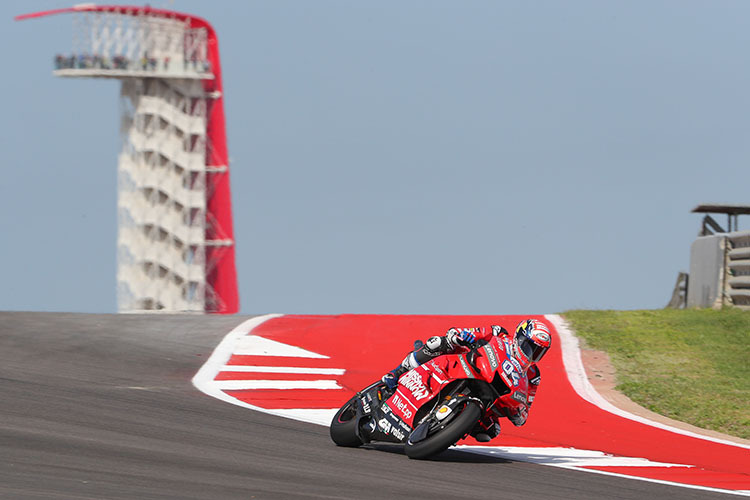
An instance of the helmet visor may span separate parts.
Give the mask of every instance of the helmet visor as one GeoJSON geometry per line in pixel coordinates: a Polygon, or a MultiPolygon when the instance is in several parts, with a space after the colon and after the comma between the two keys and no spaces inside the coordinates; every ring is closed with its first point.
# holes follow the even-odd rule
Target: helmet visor
{"type": "Polygon", "coordinates": [[[532,362],[538,362],[545,354],[548,348],[537,344],[528,337],[522,334],[517,337],[518,346],[525,356],[532,362]]]}

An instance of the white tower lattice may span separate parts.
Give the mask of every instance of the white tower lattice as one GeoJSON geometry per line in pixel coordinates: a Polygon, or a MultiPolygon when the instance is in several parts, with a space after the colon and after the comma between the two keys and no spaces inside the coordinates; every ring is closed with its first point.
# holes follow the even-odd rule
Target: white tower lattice
{"type": "Polygon", "coordinates": [[[121,129],[122,145],[118,165],[118,307],[120,311],[168,310],[235,313],[238,308],[226,147],[218,49],[214,30],[205,21],[188,15],[143,7],[101,7],[85,6],[21,16],[17,19],[67,12],[74,12],[73,50],[71,55],[58,55],[55,59],[55,75],[67,77],[115,78],[121,80],[121,129]]]}

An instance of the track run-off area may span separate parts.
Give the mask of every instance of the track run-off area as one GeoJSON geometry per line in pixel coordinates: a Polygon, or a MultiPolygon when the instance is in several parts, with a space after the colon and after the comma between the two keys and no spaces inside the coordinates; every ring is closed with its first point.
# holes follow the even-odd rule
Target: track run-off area
{"type": "Polygon", "coordinates": [[[371,445],[354,449],[338,448],[331,442],[325,421],[333,408],[400,361],[415,339],[441,333],[449,326],[498,323],[511,328],[518,317],[382,316],[292,316],[106,315],[0,312],[0,499],[95,499],[170,498],[179,499],[411,498],[644,499],[729,499],[747,489],[748,448],[668,431],[607,412],[582,397],[571,384],[561,343],[565,334],[556,331],[554,348],[541,363],[542,383],[527,426],[516,428],[505,422],[501,436],[481,449],[469,440],[429,461],[408,460],[400,445],[371,445]],[[664,478],[667,469],[680,470],[684,478],[664,478]],[[629,479],[635,470],[651,481],[629,479]],[[686,482],[701,489],[678,486],[670,482],[686,482]]]}
{"type": "MultiPolygon", "coordinates": [[[[442,334],[450,327],[486,327],[498,323],[510,330],[525,317],[517,316],[480,317],[357,315],[325,316],[296,316],[268,315],[248,321],[229,334],[194,379],[195,385],[204,392],[225,401],[256,410],[326,426],[338,408],[358,390],[368,385],[397,364],[410,349],[414,340],[442,334]]],[[[489,443],[479,443],[470,438],[459,443],[458,450],[544,465],[667,483],[709,491],[717,490],[750,496],[750,447],[673,428],[624,412],[608,404],[589,384],[582,364],[577,339],[558,315],[541,316],[552,327],[554,347],[541,363],[542,382],[527,425],[517,429],[505,419],[502,435],[489,443]]]]}

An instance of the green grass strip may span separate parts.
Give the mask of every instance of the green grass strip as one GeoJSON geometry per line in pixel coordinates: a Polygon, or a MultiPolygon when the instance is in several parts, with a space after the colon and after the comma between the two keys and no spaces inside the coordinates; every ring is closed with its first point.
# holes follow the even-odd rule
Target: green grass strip
{"type": "Polygon", "coordinates": [[[703,428],[714,430],[750,440],[750,312],[732,308],[720,310],[703,309],[677,310],[672,309],[629,311],[568,311],[563,314],[587,347],[608,352],[617,373],[617,389],[642,406],[662,415],[703,428]]]}

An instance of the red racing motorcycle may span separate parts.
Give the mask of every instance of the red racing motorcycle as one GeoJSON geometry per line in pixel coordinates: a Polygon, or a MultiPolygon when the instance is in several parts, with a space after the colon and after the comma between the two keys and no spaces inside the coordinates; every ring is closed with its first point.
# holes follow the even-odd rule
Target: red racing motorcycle
{"type": "Polygon", "coordinates": [[[473,431],[486,416],[504,417],[515,413],[528,401],[528,381],[518,361],[512,357],[509,342],[500,337],[493,337],[490,341],[475,345],[466,353],[441,355],[417,367],[402,375],[395,390],[390,390],[379,380],[359,392],[342,406],[333,418],[330,427],[331,439],[339,446],[355,447],[373,441],[405,443],[405,452],[408,457],[416,459],[428,458],[445,450],[473,431]]]}

